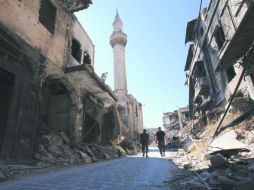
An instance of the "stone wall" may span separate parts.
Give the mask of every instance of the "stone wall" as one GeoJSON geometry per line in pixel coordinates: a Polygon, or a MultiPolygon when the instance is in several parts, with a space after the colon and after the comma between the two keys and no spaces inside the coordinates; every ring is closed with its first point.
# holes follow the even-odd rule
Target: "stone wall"
{"type": "MultiPolygon", "coordinates": [[[[51,33],[40,23],[39,18],[40,0],[35,0],[33,1],[27,0],[19,1],[5,0],[1,1],[0,10],[0,21],[10,29],[10,30],[15,31],[16,34],[23,39],[34,48],[41,52],[43,55],[56,64],[60,66],[64,63],[64,56],[66,44],[66,36],[68,21],[69,13],[61,8],[57,9],[56,15],[55,26],[54,34],[51,33]]],[[[55,0],[51,2],[55,7],[59,7],[59,1],[55,0]]]]}
{"type": "MultiPolygon", "coordinates": [[[[120,127],[116,123],[112,129],[104,123],[105,115],[108,111],[102,102],[109,100],[112,104],[117,99],[112,96],[113,92],[106,88],[98,78],[100,78],[93,72],[94,58],[94,45],[86,32],[72,13],[67,11],[58,0],[13,1],[8,0],[0,2],[0,72],[2,76],[0,79],[0,84],[7,87],[6,93],[0,96],[0,107],[5,108],[0,110],[1,115],[5,115],[0,121],[3,126],[0,132],[0,157],[14,159],[30,159],[37,141],[39,137],[46,134],[63,132],[69,138],[72,145],[83,141],[90,142],[103,143],[103,140],[110,144],[110,138],[117,138],[115,127],[120,127]],[[92,97],[95,103],[90,108],[98,112],[89,113],[94,122],[89,122],[89,118],[84,116],[90,112],[88,99],[92,97]],[[73,38],[79,43],[81,53],[73,51],[73,38]],[[47,18],[48,14],[55,16],[55,23],[50,23],[52,20],[43,21],[42,14],[47,18]],[[80,54],[80,63],[73,63],[74,57],[80,54]],[[87,138],[83,136],[91,127],[93,129],[87,138]],[[110,134],[103,139],[105,130],[110,134]],[[104,93],[93,94],[99,90],[104,93]],[[97,128],[93,128],[93,123],[97,124],[97,128]],[[48,6],[46,10],[42,9],[43,6],[48,6]],[[67,71],[67,67],[72,70],[67,71]],[[109,96],[105,96],[108,92],[109,96]]],[[[74,41],[75,50],[79,50],[77,45],[74,41]]],[[[109,125],[113,124],[108,121],[109,125]]]]}

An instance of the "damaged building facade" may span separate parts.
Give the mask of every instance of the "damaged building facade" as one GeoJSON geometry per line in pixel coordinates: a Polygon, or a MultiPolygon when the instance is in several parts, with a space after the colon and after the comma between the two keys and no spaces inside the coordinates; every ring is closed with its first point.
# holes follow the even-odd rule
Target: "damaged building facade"
{"type": "Polygon", "coordinates": [[[187,24],[185,43],[189,43],[189,48],[185,67],[187,82],[189,89],[189,105],[191,116],[199,116],[206,115],[209,119],[209,115],[213,115],[220,114],[231,99],[232,96],[243,71],[245,71],[244,81],[242,80],[235,96],[253,100],[254,96],[253,81],[254,83],[253,70],[253,50],[254,30],[253,26],[254,12],[254,4],[253,0],[211,0],[208,7],[202,10],[199,14],[198,18],[191,21],[187,24]]]}
{"type": "Polygon", "coordinates": [[[125,47],[127,43],[127,35],[123,31],[123,24],[117,11],[113,24],[113,32],[110,38],[110,44],[113,49],[114,73],[114,92],[118,98],[118,102],[117,106],[126,136],[131,139],[138,139],[141,132],[142,134],[143,127],[143,123],[142,104],[137,101],[133,95],[128,94],[127,85],[126,68],[125,59],[125,47]]]}
{"type": "Polygon", "coordinates": [[[181,108],[179,108],[179,109],[172,112],[167,112],[163,113],[163,126],[165,130],[168,141],[174,137],[177,137],[180,130],[182,130],[187,124],[190,119],[189,107],[183,107],[181,108]]]}
{"type": "Polygon", "coordinates": [[[121,123],[116,106],[117,98],[111,89],[96,74],[93,69],[94,65],[94,47],[93,43],[72,12],[86,8],[91,4],[91,0],[77,0],[73,1],[65,0],[36,0],[32,1],[26,0],[21,1],[3,0],[0,5],[0,110],[0,157],[3,159],[31,159],[36,143],[36,139],[41,135],[50,133],[63,132],[68,136],[73,144],[82,142],[91,143],[106,144],[117,138],[121,131],[121,123]]]}

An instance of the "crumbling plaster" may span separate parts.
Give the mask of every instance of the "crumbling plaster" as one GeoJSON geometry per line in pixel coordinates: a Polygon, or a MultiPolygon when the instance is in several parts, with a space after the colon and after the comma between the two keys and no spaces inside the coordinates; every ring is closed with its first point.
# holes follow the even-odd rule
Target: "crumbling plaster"
{"type": "MultiPolygon", "coordinates": [[[[8,26],[10,30],[15,31],[17,35],[29,43],[33,47],[42,53],[46,57],[56,64],[62,65],[64,61],[64,52],[66,45],[66,28],[69,16],[68,12],[61,9],[57,9],[55,33],[51,34],[38,20],[39,16],[40,0],[29,1],[31,0],[16,1],[8,0],[2,0],[0,8],[0,15],[1,21],[4,25],[8,26]]],[[[53,3],[58,7],[58,1],[54,0],[53,3]]]]}
{"type": "Polygon", "coordinates": [[[71,57],[72,57],[70,53],[71,49],[71,42],[73,38],[77,40],[80,43],[81,47],[82,54],[81,55],[81,59],[80,63],[76,63],[77,64],[83,64],[84,52],[87,52],[89,55],[91,60],[91,64],[93,68],[94,66],[94,45],[87,33],[81,25],[80,23],[74,15],[72,15],[71,18],[72,21],[71,24],[69,38],[69,57],[70,55],[68,62],[69,62],[68,64],[74,65],[76,64],[71,62],[73,62],[73,59],[71,57]]]}
{"type": "MultiPolygon", "coordinates": [[[[57,81],[67,90],[66,94],[70,97],[70,107],[68,108],[69,126],[71,132],[70,139],[74,144],[82,141],[82,132],[84,129],[84,115],[86,104],[85,98],[88,92],[95,93],[93,89],[101,91],[94,95],[103,100],[110,100],[104,104],[114,103],[117,100],[110,88],[105,85],[93,71],[94,61],[94,46],[91,40],[74,15],[61,6],[58,0],[52,0],[53,5],[57,8],[55,28],[54,33],[50,33],[39,21],[40,0],[31,1],[27,0],[18,1],[6,0],[0,0],[0,13],[1,35],[1,39],[7,44],[0,44],[1,50],[5,47],[11,44],[11,49],[13,52],[4,52],[12,54],[16,50],[18,56],[22,56],[27,61],[23,66],[19,59],[16,67],[25,67],[21,70],[15,68],[15,64],[8,64],[8,60],[3,62],[1,57],[1,67],[4,71],[8,71],[13,68],[17,70],[18,74],[11,72],[15,76],[14,87],[15,99],[12,99],[13,103],[11,111],[16,112],[9,115],[13,115],[12,124],[6,126],[8,132],[4,138],[7,139],[2,145],[4,147],[0,156],[4,155],[8,158],[25,156],[31,158],[35,138],[39,133],[41,123],[40,122],[43,95],[42,91],[46,84],[51,81],[57,81]],[[91,67],[85,69],[80,71],[83,75],[82,82],[77,83],[77,78],[73,77],[75,75],[73,71],[66,72],[66,67],[69,60],[71,45],[70,40],[74,37],[81,43],[82,52],[87,51],[91,59],[91,67]],[[19,110],[23,112],[17,118],[15,115],[19,110]],[[31,70],[31,76],[25,74],[31,70]],[[19,125],[14,125],[14,122],[19,122],[19,125]],[[15,149],[9,148],[15,146],[15,149]],[[24,155],[22,151],[27,153],[24,155]]],[[[102,103],[102,113],[99,118],[97,117],[100,127],[100,132],[102,131],[103,123],[103,114],[107,111],[102,103]]],[[[101,132],[98,136],[99,142],[103,141],[101,132]]],[[[96,109],[100,106],[95,103],[96,109]]]]}

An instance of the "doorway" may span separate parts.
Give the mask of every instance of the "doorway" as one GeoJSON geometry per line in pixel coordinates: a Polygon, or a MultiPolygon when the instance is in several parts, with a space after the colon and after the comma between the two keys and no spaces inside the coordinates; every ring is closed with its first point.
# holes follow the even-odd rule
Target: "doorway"
{"type": "Polygon", "coordinates": [[[2,69],[0,69],[0,150],[1,152],[4,141],[5,133],[7,125],[8,119],[8,114],[11,101],[12,97],[12,91],[14,83],[14,75],[13,75],[6,71],[2,69]]]}

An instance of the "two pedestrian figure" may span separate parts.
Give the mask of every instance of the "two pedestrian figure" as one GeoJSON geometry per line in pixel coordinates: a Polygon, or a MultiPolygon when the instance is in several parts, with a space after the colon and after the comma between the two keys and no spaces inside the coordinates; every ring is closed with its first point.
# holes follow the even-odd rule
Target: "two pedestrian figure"
{"type": "Polygon", "coordinates": [[[146,154],[146,157],[148,157],[148,149],[149,139],[149,135],[150,134],[146,133],[146,129],[143,129],[143,133],[141,134],[140,135],[140,141],[142,146],[143,158],[146,154]]]}
{"type": "MultiPolygon", "coordinates": [[[[161,127],[159,127],[157,132],[156,133],[156,137],[158,145],[159,150],[162,157],[165,157],[165,132],[161,130],[161,127]]],[[[149,135],[150,134],[146,133],[146,129],[143,129],[143,132],[144,133],[140,134],[140,140],[142,147],[143,158],[144,156],[148,157],[148,149],[149,139],[149,135]]]]}
{"type": "Polygon", "coordinates": [[[158,145],[159,150],[162,157],[165,157],[165,138],[164,140],[165,136],[165,132],[161,130],[161,127],[159,127],[157,132],[156,133],[156,137],[158,145]]]}

